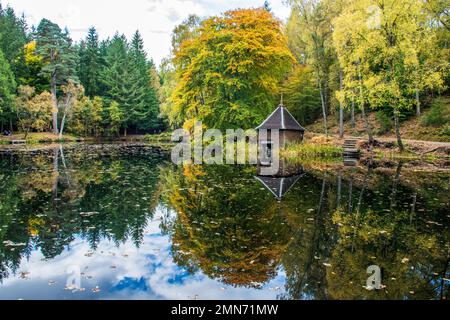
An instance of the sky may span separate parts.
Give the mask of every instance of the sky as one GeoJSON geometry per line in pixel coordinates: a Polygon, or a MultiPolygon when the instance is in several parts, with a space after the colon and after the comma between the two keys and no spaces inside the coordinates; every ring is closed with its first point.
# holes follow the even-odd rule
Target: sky
{"type": "MultiPolygon", "coordinates": [[[[67,27],[73,39],[77,41],[85,37],[89,27],[95,26],[101,39],[111,37],[118,31],[130,38],[135,31],[139,30],[143,36],[147,53],[158,66],[162,59],[170,54],[170,39],[172,30],[192,13],[204,17],[219,14],[230,9],[260,7],[264,4],[264,0],[127,0],[63,0],[58,1],[52,0],[0,0],[2,6],[11,5],[18,14],[25,14],[29,26],[38,24],[43,17],[59,24],[61,28],[67,27]]],[[[289,14],[289,8],[279,0],[269,0],[273,12],[279,19],[286,20],[289,14]]]]}

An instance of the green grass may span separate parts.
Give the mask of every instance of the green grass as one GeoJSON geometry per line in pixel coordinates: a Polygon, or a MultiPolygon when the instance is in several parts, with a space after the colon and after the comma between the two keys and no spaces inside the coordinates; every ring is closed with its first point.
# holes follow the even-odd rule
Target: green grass
{"type": "Polygon", "coordinates": [[[25,133],[18,133],[8,137],[1,136],[0,141],[1,144],[10,144],[12,140],[22,140],[26,140],[27,144],[53,143],[68,142],[74,142],[81,139],[77,137],[72,135],[63,135],[62,139],[59,138],[59,136],[51,133],[42,132],[44,133],[29,133],[25,139],[25,133]]]}

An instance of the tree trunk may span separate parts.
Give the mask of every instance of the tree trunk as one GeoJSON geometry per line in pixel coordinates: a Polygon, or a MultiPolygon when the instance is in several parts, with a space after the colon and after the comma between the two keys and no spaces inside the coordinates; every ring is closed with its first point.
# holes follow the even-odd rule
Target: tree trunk
{"type": "Polygon", "coordinates": [[[66,114],[65,112],[61,121],[61,125],[59,135],[59,139],[62,139],[63,137],[63,133],[65,125],[66,118],[66,114]]]}
{"type": "Polygon", "coordinates": [[[318,76],[318,83],[320,94],[322,107],[324,126],[324,132],[327,137],[328,135],[327,116],[327,114],[325,100],[324,93],[321,82],[320,78],[318,76]]]}
{"type": "Polygon", "coordinates": [[[416,115],[419,116],[421,115],[421,109],[420,94],[418,89],[416,89],[415,98],[416,96],[416,115]]]}
{"type": "Polygon", "coordinates": [[[28,127],[25,132],[24,140],[26,140],[28,136],[30,129],[30,127],[28,127]]]}
{"type": "Polygon", "coordinates": [[[404,147],[401,136],[400,130],[399,111],[394,111],[394,116],[395,130],[397,141],[400,151],[401,152],[405,151],[404,150],[404,147]]]}
{"type": "Polygon", "coordinates": [[[53,132],[56,136],[59,132],[58,127],[58,107],[57,103],[56,84],[56,76],[53,74],[51,78],[51,92],[53,105],[52,116],[53,128],[53,132]]]}
{"type": "Polygon", "coordinates": [[[355,128],[356,124],[355,123],[355,102],[353,98],[352,102],[351,111],[351,124],[352,128],[355,128]]]}
{"type": "MultiPolygon", "coordinates": [[[[343,104],[344,103],[340,102],[339,119],[339,136],[341,140],[344,136],[344,109],[343,104]]],[[[343,71],[341,68],[340,73],[340,89],[342,92],[343,88],[343,71]]]]}

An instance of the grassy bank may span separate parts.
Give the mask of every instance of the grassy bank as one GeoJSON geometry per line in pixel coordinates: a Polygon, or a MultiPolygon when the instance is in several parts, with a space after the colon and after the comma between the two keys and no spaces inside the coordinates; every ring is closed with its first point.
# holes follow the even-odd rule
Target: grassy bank
{"type": "Polygon", "coordinates": [[[322,136],[318,136],[304,142],[300,143],[295,143],[288,145],[286,149],[281,150],[281,155],[287,159],[298,159],[327,158],[331,159],[336,158],[341,158],[343,154],[343,148],[340,146],[334,143],[333,139],[322,136]]]}
{"type": "Polygon", "coordinates": [[[86,139],[71,135],[65,135],[61,138],[57,135],[50,133],[29,133],[25,139],[25,133],[18,133],[11,136],[0,136],[0,144],[11,144],[15,140],[25,140],[27,144],[49,143],[66,142],[72,142],[83,141],[86,139]]]}

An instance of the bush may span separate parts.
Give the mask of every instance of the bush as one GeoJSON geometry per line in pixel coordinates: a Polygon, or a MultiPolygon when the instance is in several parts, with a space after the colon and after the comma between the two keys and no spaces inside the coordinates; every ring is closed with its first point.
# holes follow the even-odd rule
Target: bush
{"type": "Polygon", "coordinates": [[[449,109],[447,105],[440,99],[435,101],[432,106],[429,112],[424,116],[422,120],[422,124],[428,126],[434,126],[436,127],[445,125],[449,123],[450,119],[449,109]]]}
{"type": "Polygon", "coordinates": [[[447,138],[450,138],[450,125],[447,125],[440,131],[439,135],[447,138]]]}

